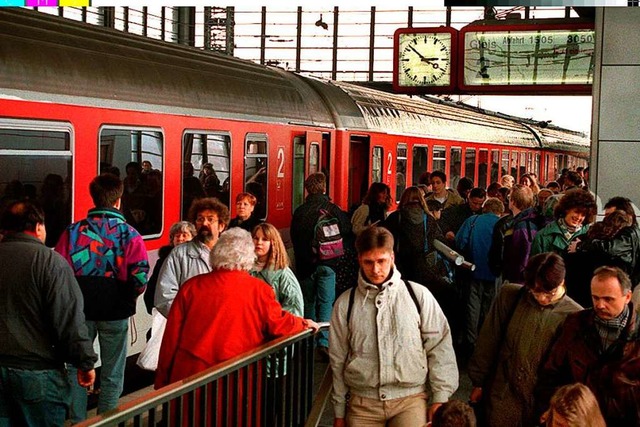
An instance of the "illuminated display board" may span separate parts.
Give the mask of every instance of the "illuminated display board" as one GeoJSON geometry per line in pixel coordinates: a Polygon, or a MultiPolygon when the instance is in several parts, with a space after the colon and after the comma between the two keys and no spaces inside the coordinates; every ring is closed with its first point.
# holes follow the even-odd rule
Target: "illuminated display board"
{"type": "Polygon", "coordinates": [[[461,69],[458,78],[458,88],[463,92],[492,92],[503,91],[527,93],[534,93],[541,90],[563,92],[570,90],[578,92],[589,91],[593,80],[595,35],[592,23],[571,24],[561,23],[559,24],[516,24],[489,26],[468,26],[460,30],[459,60],[461,69]]]}
{"type": "Polygon", "coordinates": [[[457,30],[451,28],[439,27],[437,28],[404,28],[396,30],[394,34],[394,59],[393,86],[395,91],[405,93],[443,93],[450,92],[454,89],[456,81],[456,74],[457,30]]]}

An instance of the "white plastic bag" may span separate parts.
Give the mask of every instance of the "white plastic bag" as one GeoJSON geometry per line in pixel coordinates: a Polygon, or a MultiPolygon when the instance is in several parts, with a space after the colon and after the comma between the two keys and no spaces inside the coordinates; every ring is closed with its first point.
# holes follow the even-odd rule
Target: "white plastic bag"
{"type": "Polygon", "coordinates": [[[153,308],[152,313],[152,320],[151,337],[138,357],[137,364],[142,369],[154,371],[157,369],[159,354],[167,320],[160,312],[153,308]]]}

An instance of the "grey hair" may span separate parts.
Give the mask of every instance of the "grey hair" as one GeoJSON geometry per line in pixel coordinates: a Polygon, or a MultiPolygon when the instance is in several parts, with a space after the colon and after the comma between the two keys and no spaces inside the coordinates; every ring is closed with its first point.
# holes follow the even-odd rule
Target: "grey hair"
{"type": "Polygon", "coordinates": [[[213,270],[223,269],[226,270],[233,270],[250,271],[254,264],[256,258],[254,245],[251,234],[247,231],[238,227],[233,227],[221,234],[211,252],[210,257],[210,263],[213,270]]]}
{"type": "Polygon", "coordinates": [[[171,243],[175,235],[181,232],[189,232],[192,238],[196,236],[197,232],[195,226],[191,222],[185,221],[180,221],[173,224],[170,228],[169,235],[169,239],[171,243]]]}

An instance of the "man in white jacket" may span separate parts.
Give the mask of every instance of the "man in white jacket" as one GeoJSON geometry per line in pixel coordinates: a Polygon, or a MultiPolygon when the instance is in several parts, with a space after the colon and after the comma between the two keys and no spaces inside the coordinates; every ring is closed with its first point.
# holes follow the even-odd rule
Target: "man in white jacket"
{"type": "Polygon", "coordinates": [[[356,242],[360,271],[357,287],[342,294],[335,303],[331,317],[329,351],[333,377],[333,400],[335,415],[334,426],[397,426],[408,427],[425,425],[439,406],[448,400],[458,387],[458,371],[448,322],[432,294],[424,287],[416,283],[403,281],[399,271],[394,268],[393,237],[389,231],[380,227],[371,227],[361,233],[356,242]]]}

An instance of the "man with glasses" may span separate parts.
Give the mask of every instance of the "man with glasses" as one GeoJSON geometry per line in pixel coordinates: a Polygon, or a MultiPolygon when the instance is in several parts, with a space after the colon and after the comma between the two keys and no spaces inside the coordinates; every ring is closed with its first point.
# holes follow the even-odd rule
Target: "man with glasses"
{"type": "Polygon", "coordinates": [[[501,426],[527,426],[538,425],[537,406],[533,394],[538,378],[538,369],[559,328],[566,316],[582,308],[566,295],[564,284],[565,266],[562,257],[554,253],[544,253],[531,258],[524,271],[524,286],[506,282],[500,290],[482,326],[468,368],[468,373],[474,387],[470,397],[471,402],[481,406],[485,415],[478,425],[501,426]]]}
{"type": "Polygon", "coordinates": [[[189,218],[196,226],[197,236],[192,240],[173,249],[167,258],[160,272],[154,300],[156,309],[166,317],[181,285],[189,279],[197,275],[211,272],[210,260],[210,252],[216,243],[220,235],[226,228],[230,219],[229,211],[227,207],[215,198],[203,198],[194,200],[189,210],[189,218]]]}
{"type": "Polygon", "coordinates": [[[638,333],[640,320],[636,309],[631,301],[632,296],[631,283],[627,274],[618,267],[603,266],[597,269],[591,281],[591,291],[593,307],[568,316],[562,327],[560,336],[551,349],[540,375],[540,402],[548,403],[548,399],[556,389],[565,384],[580,382],[588,386],[596,396],[607,424],[611,426],[640,426],[640,337],[638,333]]]}

